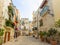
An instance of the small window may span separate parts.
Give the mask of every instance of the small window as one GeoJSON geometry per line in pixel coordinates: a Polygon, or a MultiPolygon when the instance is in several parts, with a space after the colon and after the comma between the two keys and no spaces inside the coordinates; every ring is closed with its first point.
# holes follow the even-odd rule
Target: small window
{"type": "Polygon", "coordinates": [[[43,26],[43,20],[41,18],[40,22],[40,26],[43,26]]]}

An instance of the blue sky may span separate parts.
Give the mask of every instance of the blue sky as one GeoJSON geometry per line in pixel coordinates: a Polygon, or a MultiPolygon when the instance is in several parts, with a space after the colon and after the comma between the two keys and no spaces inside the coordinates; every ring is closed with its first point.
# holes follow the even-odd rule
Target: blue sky
{"type": "Polygon", "coordinates": [[[44,0],[13,0],[13,4],[17,7],[18,10],[19,8],[21,18],[29,18],[29,20],[32,20],[32,15],[33,11],[36,11],[37,9],[41,4],[41,2],[44,0]]]}

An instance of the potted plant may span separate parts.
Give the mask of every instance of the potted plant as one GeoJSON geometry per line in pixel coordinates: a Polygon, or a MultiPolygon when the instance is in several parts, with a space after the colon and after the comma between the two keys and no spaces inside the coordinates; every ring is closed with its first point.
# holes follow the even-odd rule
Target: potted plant
{"type": "Polygon", "coordinates": [[[58,30],[52,28],[49,30],[51,39],[50,40],[51,45],[57,45],[57,42],[55,38],[57,31],[58,30]]]}
{"type": "Polygon", "coordinates": [[[13,7],[12,6],[8,6],[8,11],[10,15],[14,16],[13,9],[13,7]]]}
{"type": "Polygon", "coordinates": [[[57,43],[59,45],[60,45],[60,32],[57,33],[57,39],[56,37],[57,43]]]}
{"type": "Polygon", "coordinates": [[[14,25],[12,21],[10,20],[6,20],[5,25],[9,27],[14,28],[14,25]]]}
{"type": "Polygon", "coordinates": [[[0,29],[0,45],[2,45],[3,41],[2,36],[3,38],[4,30],[5,29],[0,29]]]}
{"type": "Polygon", "coordinates": [[[43,35],[44,41],[47,42],[47,34],[49,34],[45,31],[44,30],[43,35]]]}
{"type": "Polygon", "coordinates": [[[49,44],[52,39],[54,40],[53,36],[54,37],[56,35],[57,31],[56,29],[51,28],[48,30],[47,37],[47,41],[49,44]]]}
{"type": "Polygon", "coordinates": [[[41,41],[44,41],[44,37],[46,36],[46,32],[44,31],[40,31],[39,33],[41,41]]]}
{"type": "Polygon", "coordinates": [[[53,36],[52,39],[50,41],[51,45],[57,45],[57,41],[53,36]]]}

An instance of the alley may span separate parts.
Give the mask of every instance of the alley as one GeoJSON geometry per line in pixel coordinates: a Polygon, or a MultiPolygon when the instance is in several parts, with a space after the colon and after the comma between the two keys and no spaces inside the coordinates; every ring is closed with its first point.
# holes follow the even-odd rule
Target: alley
{"type": "Polygon", "coordinates": [[[44,42],[41,42],[41,41],[32,37],[26,36],[21,36],[17,38],[17,41],[14,40],[6,43],[2,45],[51,45],[44,42]]]}

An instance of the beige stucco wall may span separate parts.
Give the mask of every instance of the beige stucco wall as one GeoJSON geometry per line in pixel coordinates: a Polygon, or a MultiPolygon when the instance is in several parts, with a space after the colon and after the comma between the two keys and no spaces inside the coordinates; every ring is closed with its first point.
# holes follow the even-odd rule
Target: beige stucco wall
{"type": "Polygon", "coordinates": [[[60,0],[52,0],[53,9],[55,17],[55,21],[56,20],[60,19],[60,0]]]}
{"type": "Polygon", "coordinates": [[[12,0],[0,0],[0,27],[4,28],[3,27],[3,26],[5,23],[5,19],[8,19],[8,6],[11,1],[12,0]]]}
{"type": "Polygon", "coordinates": [[[3,28],[4,23],[3,12],[3,2],[4,1],[0,0],[0,28],[3,28]]]}
{"type": "Polygon", "coordinates": [[[45,31],[49,30],[50,28],[54,26],[54,17],[53,17],[47,13],[42,17],[43,22],[43,26],[40,27],[40,30],[45,31]]]}

